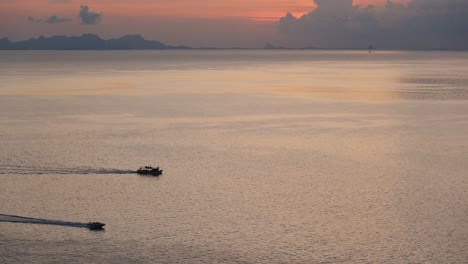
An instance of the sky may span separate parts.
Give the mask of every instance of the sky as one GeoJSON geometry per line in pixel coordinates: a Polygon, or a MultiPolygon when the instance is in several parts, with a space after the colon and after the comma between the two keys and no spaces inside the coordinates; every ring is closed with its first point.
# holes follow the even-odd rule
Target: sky
{"type": "Polygon", "coordinates": [[[468,0],[219,0],[33,0],[0,0],[0,37],[6,37],[15,41],[33,37],[57,35],[80,35],[86,33],[93,33],[105,38],[111,38],[129,34],[140,34],[147,38],[174,45],[187,45],[195,47],[216,47],[227,48],[232,47],[255,48],[262,47],[267,43],[288,47],[356,48],[366,47],[370,44],[378,48],[408,49],[445,48],[468,49],[468,0]]]}

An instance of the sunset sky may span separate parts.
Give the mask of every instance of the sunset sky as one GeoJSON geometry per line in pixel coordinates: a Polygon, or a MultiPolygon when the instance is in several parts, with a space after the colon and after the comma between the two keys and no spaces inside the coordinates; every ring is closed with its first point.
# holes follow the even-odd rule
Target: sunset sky
{"type": "MultiPolygon", "coordinates": [[[[354,9],[341,12],[351,5],[352,0],[169,0],[37,0],[20,0],[14,1],[0,0],[0,37],[7,37],[13,40],[20,40],[32,37],[56,35],[77,35],[85,33],[94,33],[106,38],[117,37],[127,34],[141,34],[148,39],[155,39],[172,44],[182,44],[197,47],[259,47],[268,42],[279,45],[290,46],[323,46],[338,47],[337,42],[345,43],[349,46],[361,45],[365,42],[373,41],[378,43],[396,45],[384,37],[391,35],[392,40],[399,34],[411,36],[416,33],[406,32],[413,23],[418,26],[416,34],[426,31],[422,39],[428,41],[445,40],[432,44],[435,46],[450,46],[455,40],[462,45],[466,44],[465,39],[456,36],[468,29],[468,21],[462,17],[468,14],[468,0],[391,0],[389,5],[386,0],[353,0],[354,9]],[[337,20],[346,22],[345,28],[335,29],[337,20]],[[454,30],[453,35],[441,36],[440,32],[454,30]],[[434,26],[440,31],[438,34],[429,32],[434,26]],[[358,35],[362,38],[363,43],[351,38],[358,35]],[[337,34],[343,36],[348,36],[346,40],[335,38],[337,34]],[[280,21],[289,11],[290,17],[280,21]],[[384,31],[388,33],[384,36],[376,34],[384,31]],[[439,23],[433,19],[440,19],[439,23]]],[[[408,43],[408,47],[419,45],[416,38],[408,43]]]]}

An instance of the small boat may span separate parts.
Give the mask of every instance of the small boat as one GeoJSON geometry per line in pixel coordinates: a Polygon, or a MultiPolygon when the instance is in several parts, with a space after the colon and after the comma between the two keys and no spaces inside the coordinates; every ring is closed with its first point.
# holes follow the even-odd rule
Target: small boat
{"type": "Polygon", "coordinates": [[[137,171],[138,174],[143,175],[159,176],[162,175],[163,170],[160,170],[159,167],[155,168],[154,168],[150,166],[146,166],[144,167],[140,167],[137,171]]]}
{"type": "Polygon", "coordinates": [[[88,224],[87,222],[87,227],[91,230],[102,230],[104,225],[105,225],[104,223],[96,222],[89,222],[88,224]]]}

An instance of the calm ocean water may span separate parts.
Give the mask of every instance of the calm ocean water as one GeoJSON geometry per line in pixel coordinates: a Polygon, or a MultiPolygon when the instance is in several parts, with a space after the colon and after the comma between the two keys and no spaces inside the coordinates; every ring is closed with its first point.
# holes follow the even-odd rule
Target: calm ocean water
{"type": "Polygon", "coordinates": [[[186,51],[32,52],[0,52],[0,263],[468,263],[468,52],[377,52],[370,54],[359,51],[186,51]],[[165,174],[159,178],[143,177],[129,172],[143,165],[160,165],[165,174]],[[105,231],[93,232],[75,225],[59,226],[53,220],[84,223],[95,220],[106,223],[105,231]],[[6,214],[46,219],[50,225],[15,223],[6,214]]]}

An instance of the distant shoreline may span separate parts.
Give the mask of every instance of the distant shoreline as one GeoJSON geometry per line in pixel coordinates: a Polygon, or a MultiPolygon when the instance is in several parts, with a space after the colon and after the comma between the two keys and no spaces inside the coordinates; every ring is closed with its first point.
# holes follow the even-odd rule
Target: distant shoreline
{"type": "Polygon", "coordinates": [[[0,50],[181,50],[192,49],[192,47],[180,45],[181,46],[168,45],[159,41],[145,39],[140,35],[127,35],[117,38],[109,39],[105,40],[94,34],[84,34],[80,36],[57,36],[33,38],[26,40],[14,42],[11,41],[7,38],[0,38],[0,50]]]}
{"type": "MultiPolygon", "coordinates": [[[[315,50],[326,51],[355,50],[359,51],[366,50],[370,50],[367,48],[331,48],[313,47],[291,48],[272,45],[268,43],[262,48],[245,48],[233,47],[229,48],[203,47],[196,48],[184,45],[169,45],[156,40],[146,40],[142,35],[126,35],[119,38],[103,39],[94,34],[84,34],[80,36],[56,36],[32,38],[25,40],[13,42],[6,38],[0,38],[0,50],[12,50],[20,51],[33,50],[66,51],[96,51],[113,50],[117,51],[132,50],[315,50]]],[[[442,47],[426,49],[372,49],[372,51],[381,51],[385,50],[390,51],[467,51],[468,49],[450,49],[442,47]]]]}
{"type": "MultiPolygon", "coordinates": [[[[155,49],[6,49],[0,48],[0,51],[224,51],[237,51],[235,50],[244,51],[250,51],[248,50],[257,51],[318,51],[363,51],[367,52],[367,49],[347,48],[339,48],[341,49],[333,48],[310,49],[300,48],[293,48],[275,49],[253,48],[197,48],[179,49],[175,48],[155,49]]],[[[397,51],[406,51],[423,52],[427,51],[440,52],[467,52],[468,49],[381,49],[379,50],[373,50],[372,53],[384,52],[397,51]]]]}

